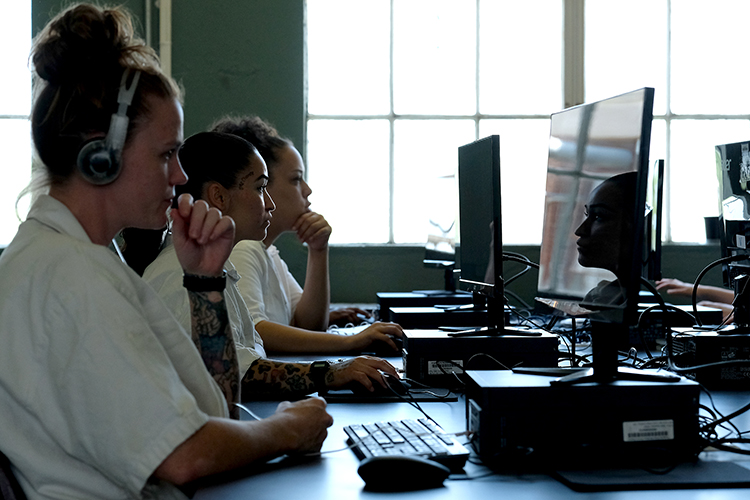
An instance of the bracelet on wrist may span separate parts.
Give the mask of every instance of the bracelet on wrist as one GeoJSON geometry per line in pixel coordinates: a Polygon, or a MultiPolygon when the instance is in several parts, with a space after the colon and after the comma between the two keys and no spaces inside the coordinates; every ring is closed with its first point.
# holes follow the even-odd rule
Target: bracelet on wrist
{"type": "Polygon", "coordinates": [[[215,277],[204,276],[189,274],[184,274],[183,279],[183,287],[190,291],[197,292],[224,291],[226,284],[226,272],[223,272],[221,276],[215,277]]]}
{"type": "Polygon", "coordinates": [[[327,386],[325,382],[325,378],[331,366],[328,361],[314,361],[310,366],[309,376],[314,385],[315,389],[319,394],[323,394],[327,392],[327,386]]]}

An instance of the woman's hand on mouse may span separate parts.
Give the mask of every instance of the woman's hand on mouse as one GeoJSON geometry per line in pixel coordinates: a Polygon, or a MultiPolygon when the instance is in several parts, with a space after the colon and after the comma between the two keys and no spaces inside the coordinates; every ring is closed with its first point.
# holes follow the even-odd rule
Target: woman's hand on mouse
{"type": "Polygon", "coordinates": [[[354,383],[359,384],[369,391],[375,390],[375,383],[384,388],[388,386],[380,373],[383,372],[398,377],[396,369],[388,362],[380,358],[368,356],[360,356],[355,358],[337,363],[331,365],[325,379],[326,386],[332,389],[341,388],[354,383]]]}
{"type": "Polygon", "coordinates": [[[173,241],[178,258],[183,268],[186,273],[204,276],[218,276],[222,274],[224,266],[234,243],[234,222],[231,217],[225,216],[217,209],[209,207],[205,201],[199,200],[194,202],[192,196],[188,194],[182,194],[179,198],[177,208],[172,208],[171,215],[173,220],[172,229],[173,241]]]}
{"type": "Polygon", "coordinates": [[[385,322],[375,322],[370,326],[355,335],[344,337],[347,344],[347,348],[352,351],[360,351],[369,346],[374,342],[383,342],[389,345],[393,350],[394,354],[400,351],[393,339],[395,337],[401,338],[403,335],[403,330],[401,326],[395,323],[385,322]]]}

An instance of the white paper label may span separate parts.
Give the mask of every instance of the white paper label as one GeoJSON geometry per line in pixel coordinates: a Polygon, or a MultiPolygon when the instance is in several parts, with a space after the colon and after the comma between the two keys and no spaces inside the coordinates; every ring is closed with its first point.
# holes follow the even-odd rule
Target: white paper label
{"type": "Polygon", "coordinates": [[[623,422],[623,442],[653,441],[670,440],[674,440],[674,424],[673,420],[653,420],[649,421],[643,421],[623,422]]]}
{"type": "Polygon", "coordinates": [[[463,373],[463,360],[443,360],[441,361],[428,361],[427,365],[428,375],[442,375],[454,373],[461,374],[463,373]]]}

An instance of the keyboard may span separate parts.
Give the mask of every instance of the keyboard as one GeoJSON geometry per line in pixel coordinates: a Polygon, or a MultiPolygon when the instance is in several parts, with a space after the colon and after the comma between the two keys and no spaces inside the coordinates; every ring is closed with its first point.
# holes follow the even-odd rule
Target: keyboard
{"type": "Polygon", "coordinates": [[[350,425],[343,428],[347,435],[349,444],[357,443],[352,449],[361,460],[373,456],[401,454],[406,455],[414,455],[437,461],[454,471],[462,469],[469,455],[469,450],[452,435],[447,433],[433,421],[423,418],[350,425]]]}

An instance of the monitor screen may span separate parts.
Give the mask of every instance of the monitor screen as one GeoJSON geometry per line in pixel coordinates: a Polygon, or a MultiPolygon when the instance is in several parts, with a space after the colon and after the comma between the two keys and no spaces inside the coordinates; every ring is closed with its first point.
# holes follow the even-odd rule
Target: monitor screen
{"type": "Polygon", "coordinates": [[[659,159],[652,163],[649,171],[648,178],[646,203],[643,264],[644,268],[644,275],[648,280],[655,281],[661,279],[662,220],[663,200],[664,168],[664,159],[659,159]]]}
{"type": "Polygon", "coordinates": [[[539,300],[570,315],[582,315],[598,321],[634,324],[637,319],[637,308],[643,260],[649,149],[654,89],[644,88],[611,98],[566,109],[551,116],[545,207],[538,287],[539,300]]]}
{"type": "Polygon", "coordinates": [[[493,135],[458,148],[459,226],[459,265],[460,269],[459,288],[502,301],[503,294],[502,271],[502,260],[500,178],[499,136],[493,135]]]}
{"type": "MultiPolygon", "coordinates": [[[[723,257],[746,255],[750,255],[750,195],[750,141],[719,145],[715,148],[720,194],[719,198],[721,219],[720,236],[723,257]]],[[[733,288],[736,276],[747,274],[750,269],[749,261],[744,261],[725,266],[725,284],[733,288]]]]}

